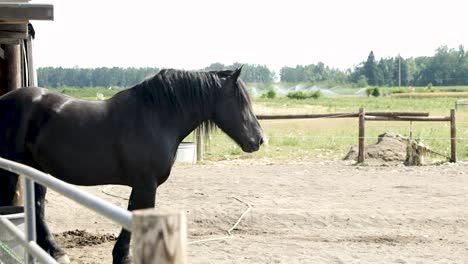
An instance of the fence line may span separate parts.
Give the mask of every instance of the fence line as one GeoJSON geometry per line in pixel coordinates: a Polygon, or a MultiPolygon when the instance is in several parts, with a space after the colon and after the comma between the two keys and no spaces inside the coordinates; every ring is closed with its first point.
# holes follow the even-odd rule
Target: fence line
{"type": "MultiPolygon", "coordinates": [[[[360,113],[354,112],[349,112],[347,113],[342,113],[320,114],[308,114],[286,115],[257,115],[257,119],[262,120],[287,119],[309,119],[314,118],[312,119],[319,118],[337,118],[358,117],[360,113]]],[[[375,116],[388,117],[393,117],[398,116],[405,117],[403,116],[420,117],[426,117],[430,114],[426,112],[368,112],[367,115],[375,116]]]]}
{"type": "Polygon", "coordinates": [[[366,113],[365,120],[374,121],[409,121],[424,122],[428,122],[447,121],[451,121],[451,117],[402,117],[395,117],[375,116],[368,116],[366,113]]]}
{"type": "MultiPolygon", "coordinates": [[[[305,119],[330,118],[347,118],[360,117],[358,143],[360,151],[364,149],[364,139],[377,138],[379,137],[364,137],[364,131],[365,121],[387,121],[432,122],[450,122],[451,126],[450,134],[452,135],[448,138],[451,142],[451,150],[452,154],[450,159],[452,162],[456,162],[456,140],[465,140],[468,138],[456,138],[456,130],[455,111],[453,108],[449,116],[436,116],[430,117],[428,112],[394,112],[396,111],[388,112],[346,112],[340,113],[320,114],[274,115],[258,115],[256,116],[258,120],[272,120],[305,119]]],[[[203,138],[200,133],[201,129],[197,129],[197,154],[197,161],[203,160],[203,138]]],[[[344,139],[349,137],[335,137],[325,136],[321,138],[328,138],[335,139],[340,138],[344,139]]],[[[438,139],[440,138],[424,137],[420,137],[426,139],[438,139]]],[[[280,138],[277,136],[272,136],[269,138],[280,138]]],[[[466,124],[467,122],[459,122],[457,123],[466,124]]],[[[314,137],[320,138],[318,135],[314,137]]],[[[365,109],[359,109],[363,111],[365,109]]],[[[209,135],[207,138],[209,141],[209,135]]]]}
{"type": "MultiPolygon", "coordinates": [[[[296,135],[293,135],[289,136],[267,136],[268,139],[273,138],[300,138],[304,139],[315,138],[320,138],[339,139],[356,139],[356,136],[342,136],[344,137],[336,136],[308,136],[296,135]]],[[[413,137],[413,139],[423,139],[442,140],[448,140],[452,138],[450,137],[413,137]]],[[[380,137],[376,136],[366,136],[362,138],[369,139],[377,139],[380,137]]],[[[462,137],[456,137],[457,140],[468,140],[468,138],[462,137]]]]}
{"type": "Polygon", "coordinates": [[[132,214],[128,211],[110,203],[98,197],[96,197],[81,190],[72,185],[55,178],[50,175],[28,166],[2,158],[0,158],[0,167],[11,172],[24,176],[71,199],[80,204],[98,213],[103,215],[117,223],[129,231],[131,230],[132,214]]]}
{"type": "MultiPolygon", "coordinates": [[[[316,114],[283,115],[257,115],[257,119],[262,120],[285,119],[293,119],[338,118],[358,117],[359,121],[358,140],[358,162],[360,163],[364,162],[364,157],[365,139],[370,137],[365,137],[365,125],[366,121],[388,121],[433,122],[450,122],[450,143],[451,151],[450,162],[456,162],[456,144],[458,139],[456,136],[456,123],[455,110],[451,108],[450,116],[430,117],[428,112],[365,112],[364,108],[360,108],[358,113],[353,112],[349,113],[316,114]]],[[[203,145],[201,140],[197,140],[197,149],[203,145]]]]}
{"type": "MultiPolygon", "coordinates": [[[[135,255],[135,253],[142,252],[140,247],[154,248],[154,245],[162,243],[168,239],[174,240],[167,230],[160,230],[161,234],[156,237],[146,237],[143,230],[144,226],[135,225],[134,220],[136,216],[140,221],[152,225],[156,215],[160,220],[161,217],[170,219],[176,215],[178,216],[184,212],[171,213],[167,213],[162,216],[155,210],[137,210],[132,213],[108,202],[85,192],[72,185],[55,178],[50,175],[28,166],[2,158],[0,158],[0,168],[30,179],[32,183],[36,182],[51,189],[84,206],[91,210],[112,220],[131,232],[136,232],[141,240],[136,241],[132,247],[135,258],[143,261],[138,263],[147,263],[157,258],[165,263],[172,263],[173,259],[164,250],[160,250],[148,258],[142,255],[135,255]]],[[[26,259],[26,263],[34,263],[34,256],[44,263],[58,263],[38,246],[34,240],[27,236],[22,235],[20,230],[4,217],[0,217],[0,223],[21,242],[29,253],[26,259]]],[[[182,235],[176,238],[183,240],[186,235],[186,224],[183,216],[177,231],[182,235]]],[[[170,250],[181,256],[185,255],[185,247],[178,247],[170,250]]],[[[26,222],[26,234],[31,233],[35,234],[35,226],[26,222]]],[[[186,259],[182,258],[182,261],[177,263],[186,263],[186,259]]],[[[33,204],[29,206],[34,208],[34,195],[33,198],[33,204]]],[[[25,199],[23,203],[27,203],[29,199],[25,199]]],[[[30,212],[26,211],[26,218],[30,212]]]]}
{"type": "Polygon", "coordinates": [[[36,258],[42,263],[57,263],[51,256],[44,251],[40,247],[35,241],[29,241],[23,233],[11,222],[5,218],[1,217],[0,218],[0,224],[4,226],[10,233],[13,236],[21,243],[23,247],[25,247],[30,254],[36,258]]]}
{"type": "Polygon", "coordinates": [[[440,117],[427,117],[405,116],[367,116],[364,108],[360,108],[359,113],[359,136],[358,141],[359,145],[358,150],[358,163],[364,162],[365,138],[365,121],[406,121],[441,122],[450,122],[450,162],[456,162],[457,160],[456,148],[457,144],[456,131],[456,122],[455,109],[450,109],[450,116],[440,117]]]}
{"type": "MultiPolygon", "coordinates": [[[[36,182],[53,190],[96,212],[103,215],[122,226],[127,230],[131,230],[132,214],[129,212],[100,198],[96,197],[78,189],[78,188],[55,178],[50,175],[28,166],[2,158],[0,158],[0,168],[22,176],[30,180],[32,184],[36,182]]],[[[31,256],[35,256],[45,263],[55,263],[57,262],[43,261],[44,252],[40,248],[35,246],[35,221],[26,221],[26,237],[17,237],[18,229],[11,229],[11,225],[4,225],[5,221],[10,221],[2,217],[2,224],[25,245],[33,245],[25,247],[30,254],[26,259],[28,263],[35,263],[31,256]]],[[[25,215],[26,219],[30,218],[34,219],[35,215],[34,211],[34,193],[27,189],[24,196],[32,198],[24,200],[25,206],[25,215]],[[27,210],[31,207],[33,210],[27,210]]]]}

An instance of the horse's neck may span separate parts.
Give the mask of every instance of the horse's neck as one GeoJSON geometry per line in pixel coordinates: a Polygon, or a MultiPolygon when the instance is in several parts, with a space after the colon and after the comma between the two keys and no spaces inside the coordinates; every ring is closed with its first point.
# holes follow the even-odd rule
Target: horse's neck
{"type": "Polygon", "coordinates": [[[129,89],[118,94],[111,99],[113,102],[114,107],[119,108],[121,112],[123,110],[125,114],[132,115],[131,111],[135,111],[139,114],[147,115],[149,119],[154,118],[150,122],[162,124],[160,125],[179,141],[183,140],[187,136],[196,128],[209,119],[207,112],[203,105],[193,107],[193,109],[188,108],[179,111],[175,111],[170,109],[158,109],[158,107],[154,107],[142,106],[146,104],[138,103],[138,96],[135,96],[136,90],[134,89],[129,89]],[[146,107],[146,109],[142,109],[141,107],[146,107]]]}
{"type": "Polygon", "coordinates": [[[191,110],[187,109],[182,112],[175,114],[174,118],[178,118],[181,120],[181,124],[179,132],[179,139],[182,140],[186,137],[194,130],[201,125],[201,124],[209,119],[209,117],[204,111],[202,108],[198,108],[194,107],[196,108],[191,110]]]}

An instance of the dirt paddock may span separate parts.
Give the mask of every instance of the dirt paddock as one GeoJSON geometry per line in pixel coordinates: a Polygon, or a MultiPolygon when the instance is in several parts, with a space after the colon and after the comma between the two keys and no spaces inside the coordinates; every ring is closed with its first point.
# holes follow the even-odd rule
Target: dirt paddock
{"type": "MultiPolygon", "coordinates": [[[[223,240],[194,243],[188,246],[189,263],[457,263],[468,263],[468,164],[464,163],[435,166],[412,167],[396,166],[355,166],[343,161],[328,161],[293,164],[239,164],[235,161],[201,166],[176,166],[169,180],[158,190],[157,203],[160,208],[184,209],[187,213],[189,242],[224,236],[250,204],[252,208],[233,232],[234,236],[223,240]]],[[[111,263],[111,252],[115,237],[119,230],[115,224],[50,191],[47,200],[47,219],[60,244],[66,249],[73,263],[111,263]]],[[[84,189],[118,205],[125,207],[130,189],[118,186],[101,186],[84,189]]]]}

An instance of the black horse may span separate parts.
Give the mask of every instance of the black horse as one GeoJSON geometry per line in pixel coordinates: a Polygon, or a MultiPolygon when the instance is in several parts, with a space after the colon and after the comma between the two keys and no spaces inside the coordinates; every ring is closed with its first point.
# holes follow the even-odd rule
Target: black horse
{"type": "MultiPolygon", "coordinates": [[[[172,70],[163,70],[154,76],[131,88],[118,93],[109,100],[101,101],[86,101],[55,93],[46,89],[34,87],[19,89],[0,97],[0,156],[15,161],[37,168],[69,183],[86,186],[108,184],[118,184],[132,187],[128,208],[130,210],[155,207],[156,188],[167,180],[174,162],[177,148],[180,143],[189,133],[202,124],[208,127],[217,126],[230,136],[245,152],[252,152],[258,150],[263,141],[262,130],[252,110],[250,101],[244,84],[239,78],[241,68],[233,71],[199,72],[172,70]]],[[[47,188],[35,184],[37,231],[38,244],[56,259],[66,262],[68,258],[65,253],[55,242],[45,222],[44,215],[44,201],[47,188]]],[[[12,201],[18,176],[1,170],[0,175],[0,205],[9,205],[12,201]]],[[[129,253],[130,233],[122,229],[112,252],[114,263],[130,263],[129,253]]]]}

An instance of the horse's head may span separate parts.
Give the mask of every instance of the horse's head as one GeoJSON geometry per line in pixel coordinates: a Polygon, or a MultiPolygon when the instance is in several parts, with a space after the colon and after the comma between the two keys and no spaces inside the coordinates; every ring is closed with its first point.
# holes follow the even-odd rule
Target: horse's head
{"type": "Polygon", "coordinates": [[[215,73],[220,77],[222,83],[222,87],[216,102],[212,119],[218,127],[222,129],[227,134],[246,152],[250,152],[257,151],[263,142],[263,134],[262,129],[255,115],[252,110],[251,102],[245,86],[241,79],[239,78],[242,67],[234,71],[219,71],[215,73]]]}

